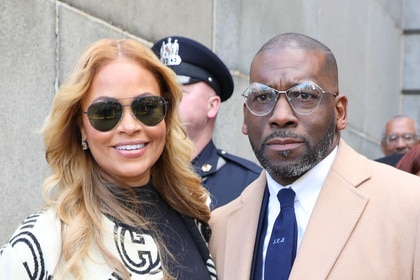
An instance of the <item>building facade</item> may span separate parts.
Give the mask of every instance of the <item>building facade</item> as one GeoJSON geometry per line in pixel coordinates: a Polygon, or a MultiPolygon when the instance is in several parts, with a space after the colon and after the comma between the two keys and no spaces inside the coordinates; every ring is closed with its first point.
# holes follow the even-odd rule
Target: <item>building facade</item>
{"type": "Polygon", "coordinates": [[[248,85],[248,76],[251,59],[265,41],[282,32],[300,32],[316,38],[330,47],[337,57],[340,75],[340,93],[347,95],[349,99],[349,124],[342,137],[358,151],[373,159],[381,156],[380,141],[384,122],[395,114],[403,113],[412,116],[420,123],[420,19],[420,2],[416,0],[299,0],[295,1],[279,0],[163,0],[159,1],[139,0],[30,0],[1,0],[0,5],[0,73],[1,91],[0,114],[1,118],[0,173],[0,204],[2,208],[0,216],[0,243],[3,244],[26,215],[36,210],[42,205],[41,184],[48,172],[44,156],[42,138],[38,132],[49,110],[55,91],[70,72],[76,59],[84,47],[96,40],[107,37],[118,38],[135,38],[150,46],[156,40],[168,35],[182,35],[198,40],[216,52],[226,63],[234,76],[235,92],[232,98],[223,103],[217,124],[215,139],[218,146],[238,155],[255,160],[246,136],[241,134],[243,104],[240,94],[248,85]]]}

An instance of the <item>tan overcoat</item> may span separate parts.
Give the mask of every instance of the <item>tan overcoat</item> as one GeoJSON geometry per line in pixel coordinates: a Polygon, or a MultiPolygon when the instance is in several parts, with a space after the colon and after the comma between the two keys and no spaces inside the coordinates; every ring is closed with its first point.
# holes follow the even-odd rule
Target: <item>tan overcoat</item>
{"type": "MultiPolygon", "coordinates": [[[[420,177],[400,171],[393,167],[370,160],[357,153],[341,140],[336,158],[327,176],[311,216],[301,244],[289,279],[313,280],[322,279],[420,279],[420,177]]],[[[214,211],[210,223],[212,234],[210,242],[210,250],[215,261],[219,279],[224,280],[249,280],[258,220],[266,181],[265,170],[258,179],[249,185],[238,198],[229,204],[214,211]]]]}

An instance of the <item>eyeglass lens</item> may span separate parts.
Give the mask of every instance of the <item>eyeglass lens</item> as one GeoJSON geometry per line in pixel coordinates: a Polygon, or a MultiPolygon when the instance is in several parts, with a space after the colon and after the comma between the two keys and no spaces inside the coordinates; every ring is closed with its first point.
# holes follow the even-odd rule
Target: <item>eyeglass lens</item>
{"type": "Polygon", "coordinates": [[[318,86],[312,82],[305,82],[289,89],[285,91],[279,91],[268,86],[258,83],[253,83],[245,90],[243,94],[247,107],[254,115],[261,116],[269,114],[275,106],[280,94],[284,93],[285,94],[290,105],[295,112],[301,114],[310,114],[318,107],[321,101],[323,93],[326,93],[318,86]]]}
{"type": "MultiPolygon", "coordinates": [[[[91,104],[88,108],[87,112],[84,112],[88,117],[90,124],[96,129],[103,132],[111,130],[116,126],[122,117],[124,105],[115,100],[109,100],[91,104]]],[[[135,98],[131,105],[131,108],[134,115],[139,121],[148,126],[154,126],[161,122],[166,115],[167,109],[167,103],[161,96],[144,96],[135,98]]]]}
{"type": "Polygon", "coordinates": [[[417,135],[413,134],[404,134],[402,135],[387,135],[385,139],[387,143],[393,145],[397,144],[400,138],[401,138],[403,142],[407,144],[411,144],[415,142],[417,139],[417,135]]]}

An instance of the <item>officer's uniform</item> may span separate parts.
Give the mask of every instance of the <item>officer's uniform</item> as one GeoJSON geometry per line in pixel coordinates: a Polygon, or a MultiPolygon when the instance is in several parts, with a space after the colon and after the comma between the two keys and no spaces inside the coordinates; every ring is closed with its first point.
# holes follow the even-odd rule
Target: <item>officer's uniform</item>
{"type": "Polygon", "coordinates": [[[192,162],[195,167],[197,172],[202,178],[202,184],[208,189],[212,196],[212,202],[211,206],[213,209],[221,206],[231,201],[235,198],[238,197],[244,188],[258,177],[261,171],[259,166],[252,162],[228,153],[223,150],[217,149],[212,140],[209,143],[196,158],[192,162]]]}
{"type": "MultiPolygon", "coordinates": [[[[178,36],[172,36],[161,39],[153,45],[152,49],[158,56],[163,63],[171,68],[177,75],[180,82],[185,85],[200,82],[204,82],[214,89],[216,94],[220,96],[222,102],[226,100],[232,95],[234,86],[232,77],[229,70],[223,62],[209,49],[203,45],[191,39],[178,36]]],[[[259,166],[252,162],[230,154],[222,150],[216,148],[211,140],[207,145],[192,162],[198,173],[203,179],[203,184],[210,192],[212,196],[212,208],[220,207],[237,197],[248,184],[258,177],[261,170],[259,166]]]]}
{"type": "Polygon", "coordinates": [[[393,155],[383,157],[381,158],[375,159],[375,161],[387,164],[395,167],[399,161],[403,156],[405,154],[391,154],[393,155]]]}

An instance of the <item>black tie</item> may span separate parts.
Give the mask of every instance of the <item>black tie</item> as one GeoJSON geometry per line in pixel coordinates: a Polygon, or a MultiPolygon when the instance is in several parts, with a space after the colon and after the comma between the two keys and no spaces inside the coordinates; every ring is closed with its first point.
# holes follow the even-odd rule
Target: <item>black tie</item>
{"type": "Polygon", "coordinates": [[[264,280],[284,280],[288,279],[296,255],[297,239],[297,226],[294,208],[294,204],[295,192],[291,189],[282,189],[278,192],[277,196],[280,202],[281,209],[279,214],[275,221],[272,233],[266,254],[264,276],[264,280]]]}

